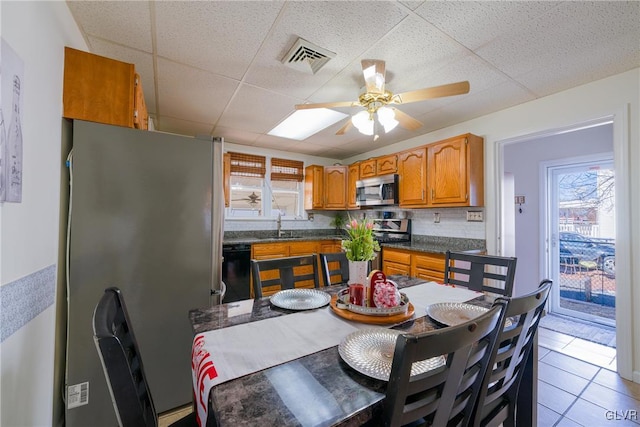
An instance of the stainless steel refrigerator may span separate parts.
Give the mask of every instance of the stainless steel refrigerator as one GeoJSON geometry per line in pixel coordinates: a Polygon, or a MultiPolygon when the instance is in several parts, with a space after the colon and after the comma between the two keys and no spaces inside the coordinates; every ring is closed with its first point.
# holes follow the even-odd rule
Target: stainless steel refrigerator
{"type": "Polygon", "coordinates": [[[188,310],[218,303],[221,280],[223,212],[222,138],[200,139],[74,120],[71,153],[68,163],[70,174],[70,198],[68,243],[66,387],[65,417],[67,427],[114,426],[117,422],[104,375],[93,339],[92,318],[95,306],[106,287],[117,286],[122,290],[139,345],[152,395],[159,413],[191,402],[190,350],[193,336],[188,316],[188,310]]]}

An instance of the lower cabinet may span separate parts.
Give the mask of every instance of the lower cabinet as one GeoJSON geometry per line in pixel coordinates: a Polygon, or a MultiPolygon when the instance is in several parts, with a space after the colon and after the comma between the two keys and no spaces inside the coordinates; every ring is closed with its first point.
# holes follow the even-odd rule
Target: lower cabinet
{"type": "MultiPolygon", "coordinates": [[[[253,244],[251,248],[251,259],[261,260],[287,257],[292,256],[299,256],[329,252],[340,252],[340,240],[322,240],[320,241],[292,241],[282,242],[260,243],[253,244]]],[[[324,286],[322,278],[320,262],[319,257],[317,257],[318,271],[318,279],[320,286],[324,286]]],[[[301,283],[296,287],[303,288],[314,288],[314,283],[310,281],[301,283]]],[[[271,279],[277,277],[277,273],[273,272],[268,272],[260,276],[264,279],[271,279]]],[[[263,296],[270,296],[279,290],[263,290],[263,296]]],[[[250,294],[254,299],[253,280],[252,275],[250,294]]],[[[307,272],[311,273],[311,267],[299,267],[310,270],[307,272]]],[[[300,273],[306,273],[303,269],[300,273]]]]}
{"type": "Polygon", "coordinates": [[[387,276],[396,274],[419,278],[430,281],[442,282],[444,278],[445,255],[438,253],[428,253],[403,249],[391,248],[383,248],[382,255],[383,259],[382,263],[383,267],[383,271],[387,276]]]}

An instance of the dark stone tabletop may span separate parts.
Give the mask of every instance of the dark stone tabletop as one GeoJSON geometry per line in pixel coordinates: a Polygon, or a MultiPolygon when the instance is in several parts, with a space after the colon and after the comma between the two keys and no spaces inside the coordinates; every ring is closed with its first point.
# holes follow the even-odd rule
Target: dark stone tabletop
{"type": "MultiPolygon", "coordinates": [[[[365,423],[375,426],[380,417],[387,382],[374,379],[361,374],[349,367],[339,356],[337,346],[322,351],[215,386],[211,392],[213,405],[220,426],[250,426],[261,425],[284,426],[316,425],[321,426],[359,426],[365,423]]],[[[293,313],[271,305],[268,297],[260,299],[191,310],[189,314],[194,334],[293,313]],[[246,304],[250,307],[244,314],[229,316],[238,304],[246,304]]],[[[426,316],[410,319],[392,328],[417,333],[432,330],[441,327],[426,316]]],[[[416,285],[425,281],[404,276],[390,276],[401,288],[416,285]]],[[[345,286],[336,285],[322,289],[334,295],[345,286]]],[[[490,306],[480,298],[471,302],[485,306],[490,306]]]]}

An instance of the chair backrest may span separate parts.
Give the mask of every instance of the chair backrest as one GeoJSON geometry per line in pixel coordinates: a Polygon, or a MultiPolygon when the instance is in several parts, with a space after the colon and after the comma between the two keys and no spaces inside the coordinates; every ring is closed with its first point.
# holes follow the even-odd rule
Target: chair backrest
{"type": "Polygon", "coordinates": [[[444,283],[448,284],[464,286],[470,289],[481,292],[489,292],[509,297],[512,296],[517,258],[513,257],[504,257],[474,254],[447,251],[445,259],[445,268],[444,283]]]}
{"type": "Polygon", "coordinates": [[[345,252],[337,252],[335,253],[321,253],[320,256],[322,274],[325,286],[342,283],[346,284],[349,279],[349,269],[348,260],[345,252]]]}
{"type": "Polygon", "coordinates": [[[142,361],[123,297],[118,288],[107,288],[95,308],[93,319],[94,339],[99,354],[118,421],[120,426],[158,426],[157,415],[145,375],[142,361]]]}
{"type": "Polygon", "coordinates": [[[315,288],[319,288],[317,258],[316,254],[309,255],[279,258],[273,259],[259,260],[251,259],[254,298],[260,298],[264,295],[268,295],[284,289],[292,289],[296,287],[310,287],[311,284],[315,288]]]}
{"type": "MultiPolygon", "coordinates": [[[[477,426],[490,424],[497,425],[510,418],[511,422],[505,425],[511,425],[515,423],[514,412],[519,386],[525,370],[526,362],[533,345],[534,337],[552,285],[552,280],[544,279],[537,290],[527,295],[510,299],[507,306],[505,318],[514,320],[513,325],[505,327],[500,333],[489,364],[490,368],[485,376],[478,399],[474,423],[477,426]]],[[[502,301],[499,297],[495,302],[502,301]]]]}
{"type": "Polygon", "coordinates": [[[484,378],[492,351],[496,343],[497,335],[504,321],[505,301],[500,301],[486,313],[468,322],[455,326],[439,329],[418,335],[406,334],[398,336],[396,344],[384,407],[385,426],[397,426],[424,419],[427,425],[439,426],[454,425],[466,425],[470,422],[479,391],[479,387],[484,378]],[[410,376],[413,362],[424,360],[442,355],[446,357],[445,365],[422,374],[410,376]]]}

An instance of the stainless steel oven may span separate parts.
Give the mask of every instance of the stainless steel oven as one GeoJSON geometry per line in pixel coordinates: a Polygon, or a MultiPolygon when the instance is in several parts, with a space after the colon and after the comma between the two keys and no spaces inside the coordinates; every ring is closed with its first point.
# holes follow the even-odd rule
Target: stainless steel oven
{"type": "MultiPolygon", "coordinates": [[[[379,244],[390,243],[409,243],[411,240],[411,224],[409,219],[373,219],[374,229],[374,235],[379,244]]],[[[382,254],[378,251],[376,258],[371,261],[370,270],[382,270],[382,254]]]]}

